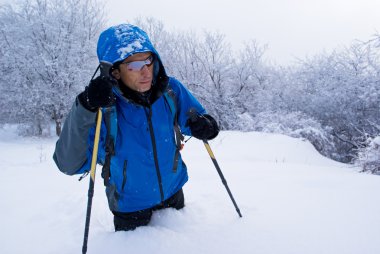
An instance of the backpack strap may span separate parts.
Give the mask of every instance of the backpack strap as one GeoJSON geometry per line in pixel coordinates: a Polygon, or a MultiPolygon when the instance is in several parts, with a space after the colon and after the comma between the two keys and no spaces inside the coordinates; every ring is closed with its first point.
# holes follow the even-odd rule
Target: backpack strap
{"type": "Polygon", "coordinates": [[[103,165],[102,172],[101,176],[103,177],[105,186],[108,186],[110,177],[111,176],[110,171],[111,158],[115,153],[115,143],[117,135],[117,119],[116,106],[114,105],[101,110],[103,110],[103,112],[107,131],[106,142],[105,153],[106,151],[105,160],[105,161],[103,165]]]}
{"type": "Polygon", "coordinates": [[[182,142],[184,139],[184,137],[182,133],[178,124],[177,100],[176,96],[173,90],[172,90],[169,86],[163,94],[165,99],[169,106],[172,115],[174,127],[176,146],[176,150],[174,160],[173,168],[173,172],[176,172],[178,164],[180,151],[182,148],[182,142]]]}

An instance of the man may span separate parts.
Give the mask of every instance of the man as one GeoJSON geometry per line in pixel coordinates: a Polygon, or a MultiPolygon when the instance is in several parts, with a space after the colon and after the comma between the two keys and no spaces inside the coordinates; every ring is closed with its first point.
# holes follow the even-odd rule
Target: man
{"type": "MultiPolygon", "coordinates": [[[[182,133],[201,139],[212,139],[218,135],[219,129],[216,122],[205,110],[195,98],[178,80],[167,76],[159,55],[151,43],[146,33],[136,26],[123,24],[106,29],[99,37],[97,52],[99,60],[112,63],[110,73],[113,78],[98,77],[90,82],[83,92],[79,94],[66,120],[53,157],[59,169],[69,175],[84,173],[90,169],[96,113],[98,109],[115,105],[117,114],[117,136],[109,169],[109,179],[106,184],[106,192],[110,209],[114,215],[115,231],[132,230],[139,226],[148,225],[153,210],[169,207],[180,209],[184,207],[184,197],[182,188],[188,179],[186,166],[180,156],[176,138],[176,128],[170,103],[164,94],[170,91],[174,93],[173,100],[176,105],[175,120],[182,133]]],[[[98,157],[98,163],[105,165],[107,130],[104,120],[101,127],[98,157]]]]}

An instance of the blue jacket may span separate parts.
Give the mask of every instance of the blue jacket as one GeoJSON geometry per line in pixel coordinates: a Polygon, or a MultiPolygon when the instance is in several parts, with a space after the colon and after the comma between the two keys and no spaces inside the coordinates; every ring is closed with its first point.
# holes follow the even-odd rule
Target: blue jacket
{"type": "MultiPolygon", "coordinates": [[[[192,135],[186,124],[189,110],[194,109],[201,114],[206,114],[205,110],[190,92],[177,80],[167,76],[160,58],[145,32],[134,26],[128,25],[112,27],[101,34],[98,43],[98,57],[100,61],[107,61],[113,64],[124,59],[133,54],[141,52],[152,52],[156,57],[154,68],[154,82],[149,103],[141,103],[133,92],[127,93],[121,89],[120,84],[113,89],[116,98],[117,120],[117,137],[115,145],[115,154],[111,160],[109,185],[105,188],[111,211],[131,212],[154,207],[170,197],[182,188],[188,179],[187,169],[180,155],[176,172],[173,168],[176,147],[175,136],[172,112],[163,94],[169,87],[173,90],[177,99],[178,123],[183,134],[192,135]]],[[[57,143],[54,159],[61,171],[67,174],[80,174],[90,169],[94,138],[95,127],[93,122],[87,135],[77,133],[83,133],[83,126],[77,126],[81,118],[90,118],[80,104],[76,102],[65,123],[60,139],[57,143]],[[86,135],[87,145],[87,151],[84,155],[78,144],[86,135]],[[73,147],[74,151],[68,154],[67,147],[73,147]],[[64,140],[66,135],[71,144],[64,140]],[[86,117],[80,116],[83,113],[86,117]]],[[[107,132],[105,122],[102,122],[98,156],[98,164],[104,164],[106,136],[107,132]]]]}
{"type": "MultiPolygon", "coordinates": [[[[116,91],[117,99],[117,118],[118,130],[115,148],[115,155],[111,158],[110,177],[110,182],[106,189],[110,209],[114,211],[128,212],[140,210],[152,207],[167,199],[180,190],[188,179],[186,166],[180,156],[177,169],[174,173],[173,168],[176,147],[173,120],[171,110],[164,96],[160,96],[149,108],[130,102],[116,91]]],[[[169,78],[169,84],[178,99],[178,122],[183,134],[191,135],[190,131],[186,125],[187,117],[186,113],[192,108],[196,108],[198,112],[205,113],[201,105],[179,81],[169,78]]],[[[101,128],[101,135],[98,156],[98,162],[103,165],[105,158],[106,127],[103,120],[101,128]]],[[[87,162],[76,173],[82,173],[90,169],[95,127],[90,130],[89,140],[89,148],[87,154],[87,162]]]]}

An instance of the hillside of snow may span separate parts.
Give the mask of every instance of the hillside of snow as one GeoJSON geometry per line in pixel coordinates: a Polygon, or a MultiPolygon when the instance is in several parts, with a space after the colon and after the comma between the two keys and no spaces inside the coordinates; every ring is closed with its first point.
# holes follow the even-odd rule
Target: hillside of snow
{"type": "MultiPolygon", "coordinates": [[[[376,254],[380,253],[380,203],[377,196],[380,191],[380,176],[360,173],[358,168],[332,161],[318,154],[310,143],[281,135],[258,133],[222,132],[219,137],[210,144],[243,216],[239,218],[227,193],[202,143],[192,137],[186,145],[182,154],[189,170],[190,181],[184,187],[186,207],[180,211],[168,209],[155,212],[149,225],[130,232],[114,232],[112,216],[108,209],[99,167],[97,173],[88,246],[88,253],[179,254],[200,254],[204,253],[227,254],[376,254]]],[[[47,253],[62,254],[81,253],[87,202],[88,177],[78,183],[79,176],[67,176],[58,171],[52,159],[56,138],[23,138],[16,135],[10,126],[0,129],[0,253],[6,254],[15,253],[42,254],[47,253]]]]}

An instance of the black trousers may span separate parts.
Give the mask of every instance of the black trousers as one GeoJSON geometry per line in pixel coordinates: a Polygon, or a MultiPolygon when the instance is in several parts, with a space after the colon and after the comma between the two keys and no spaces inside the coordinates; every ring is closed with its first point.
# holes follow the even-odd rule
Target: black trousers
{"type": "Polygon", "coordinates": [[[134,212],[126,213],[122,212],[112,211],[114,215],[114,221],[115,231],[126,231],[133,230],[138,227],[146,225],[150,222],[153,211],[170,207],[178,210],[184,208],[184,196],[183,191],[181,188],[179,191],[169,198],[162,203],[152,208],[142,210],[134,212]]]}

